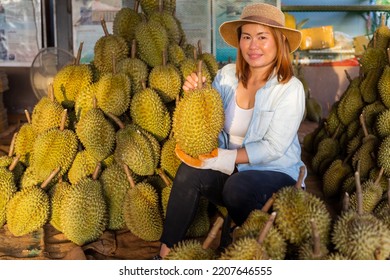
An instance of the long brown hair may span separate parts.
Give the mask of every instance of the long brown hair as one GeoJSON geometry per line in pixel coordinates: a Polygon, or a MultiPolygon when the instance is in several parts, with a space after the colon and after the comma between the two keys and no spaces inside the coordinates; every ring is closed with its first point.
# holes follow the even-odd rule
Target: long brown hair
{"type": "MultiPolygon", "coordinates": [[[[275,69],[278,81],[281,83],[285,83],[289,81],[293,75],[293,69],[290,54],[290,47],[288,42],[283,34],[276,28],[269,27],[276,43],[277,53],[273,65],[267,74],[267,78],[271,76],[275,69]]],[[[249,64],[245,60],[242,55],[240,48],[237,49],[236,68],[236,75],[239,80],[243,85],[246,89],[250,73],[249,64]]],[[[239,42],[241,35],[241,27],[239,27],[237,32],[239,42]]]]}

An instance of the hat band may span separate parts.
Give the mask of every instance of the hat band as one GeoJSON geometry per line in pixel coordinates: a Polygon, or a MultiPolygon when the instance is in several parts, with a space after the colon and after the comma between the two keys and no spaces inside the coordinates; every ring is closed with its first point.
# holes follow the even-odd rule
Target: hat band
{"type": "Polygon", "coordinates": [[[260,23],[260,24],[262,23],[270,25],[281,26],[279,27],[284,27],[283,25],[278,22],[268,18],[259,16],[248,16],[241,19],[243,20],[247,20],[256,21],[260,23]]]}

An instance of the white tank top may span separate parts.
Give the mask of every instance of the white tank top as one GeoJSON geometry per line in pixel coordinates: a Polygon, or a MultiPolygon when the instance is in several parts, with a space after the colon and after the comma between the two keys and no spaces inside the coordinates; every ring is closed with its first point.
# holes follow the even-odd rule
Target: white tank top
{"type": "Polygon", "coordinates": [[[243,109],[238,106],[236,100],[236,95],[231,100],[230,104],[228,106],[225,114],[226,118],[225,122],[224,129],[229,135],[229,149],[234,149],[241,148],[245,136],[251,120],[253,113],[253,108],[249,109],[243,109]]]}

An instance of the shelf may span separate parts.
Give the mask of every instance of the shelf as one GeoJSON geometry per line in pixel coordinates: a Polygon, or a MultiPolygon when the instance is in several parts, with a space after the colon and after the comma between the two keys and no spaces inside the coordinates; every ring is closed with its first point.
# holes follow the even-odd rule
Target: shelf
{"type": "Polygon", "coordinates": [[[390,5],[336,5],[338,6],[330,5],[289,5],[283,6],[282,4],[281,8],[283,12],[368,12],[383,11],[390,12],[390,5]]]}

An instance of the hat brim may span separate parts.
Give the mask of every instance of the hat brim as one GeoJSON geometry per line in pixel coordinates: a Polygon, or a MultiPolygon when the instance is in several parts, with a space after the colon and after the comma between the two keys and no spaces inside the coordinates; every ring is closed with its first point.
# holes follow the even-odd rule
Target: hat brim
{"type": "Polygon", "coordinates": [[[254,23],[263,25],[275,28],[281,31],[286,37],[288,41],[290,46],[291,52],[293,52],[298,49],[301,43],[301,38],[302,36],[300,31],[295,29],[263,23],[259,23],[258,21],[250,20],[234,20],[232,21],[227,21],[220,25],[219,30],[221,36],[225,42],[229,45],[233,47],[238,48],[239,44],[237,32],[238,28],[243,25],[247,23],[254,23]]]}

